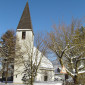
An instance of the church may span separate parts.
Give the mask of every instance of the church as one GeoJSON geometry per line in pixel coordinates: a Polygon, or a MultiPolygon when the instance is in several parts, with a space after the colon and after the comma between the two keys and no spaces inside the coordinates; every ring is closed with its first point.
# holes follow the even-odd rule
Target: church
{"type": "MultiPolygon", "coordinates": [[[[18,43],[21,47],[21,51],[24,53],[22,55],[23,59],[28,59],[28,54],[26,53],[27,51],[28,50],[24,47],[28,47],[29,49],[29,45],[31,49],[33,46],[34,50],[33,51],[37,49],[38,48],[34,47],[34,35],[32,26],[30,14],[28,2],[27,2],[22,15],[20,21],[16,30],[16,38],[17,36],[16,42],[16,46],[18,43]],[[31,43],[28,43],[29,42],[31,43]]],[[[52,64],[51,61],[44,56],[43,56],[37,72],[37,77],[36,75],[35,81],[43,82],[46,81],[54,81],[54,69],[52,64]]],[[[23,78],[23,74],[24,66],[23,64],[19,65],[18,64],[14,64],[14,72],[13,83],[23,83],[22,78],[23,78]]],[[[41,56],[42,55],[38,55],[38,57],[37,62],[38,62],[41,56]]],[[[43,54],[40,52],[39,50],[39,54],[43,54]]],[[[34,54],[34,58],[35,56],[37,54],[34,54]]],[[[20,61],[19,59],[18,61],[20,61]]],[[[16,53],[17,55],[17,52],[16,53]]]]}

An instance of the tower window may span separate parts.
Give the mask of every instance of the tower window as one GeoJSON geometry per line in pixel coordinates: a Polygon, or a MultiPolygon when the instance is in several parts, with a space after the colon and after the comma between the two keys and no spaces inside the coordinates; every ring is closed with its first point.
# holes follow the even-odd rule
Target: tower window
{"type": "Polygon", "coordinates": [[[22,32],[22,39],[25,39],[26,36],[26,32],[22,32]]]}

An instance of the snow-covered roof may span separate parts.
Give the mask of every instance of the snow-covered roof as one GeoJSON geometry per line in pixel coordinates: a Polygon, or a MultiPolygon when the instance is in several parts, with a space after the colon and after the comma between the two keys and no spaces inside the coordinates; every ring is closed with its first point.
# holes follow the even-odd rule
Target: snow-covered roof
{"type": "Polygon", "coordinates": [[[49,68],[53,68],[53,66],[51,62],[52,61],[50,61],[44,56],[42,59],[40,66],[40,67],[49,68]]]}
{"type": "Polygon", "coordinates": [[[45,69],[49,68],[47,69],[53,69],[53,65],[49,59],[46,59],[48,58],[43,55],[43,57],[40,55],[42,54],[35,46],[34,48],[34,52],[33,50],[34,54],[34,62],[35,60],[36,59],[37,59],[37,62],[38,64],[41,58],[42,57],[42,59],[39,67],[42,68],[47,68],[45,69]],[[38,50],[38,56],[36,56],[36,50],[38,50]],[[37,57],[38,58],[36,58],[36,57],[37,57]]]}

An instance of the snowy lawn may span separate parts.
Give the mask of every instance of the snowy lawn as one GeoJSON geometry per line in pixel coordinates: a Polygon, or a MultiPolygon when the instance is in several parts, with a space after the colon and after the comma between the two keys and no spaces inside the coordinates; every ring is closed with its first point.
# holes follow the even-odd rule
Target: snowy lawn
{"type": "MultiPolygon", "coordinates": [[[[37,82],[33,84],[35,85],[62,85],[62,81],[57,81],[59,82],[37,82]]],[[[7,85],[25,85],[23,84],[18,84],[8,83],[7,85]]],[[[1,83],[0,81],[0,85],[6,85],[5,83],[1,83]]]]}
{"type": "Polygon", "coordinates": [[[62,85],[62,82],[61,81],[58,81],[54,82],[40,82],[36,83],[38,82],[34,83],[34,85],[62,85]]]}

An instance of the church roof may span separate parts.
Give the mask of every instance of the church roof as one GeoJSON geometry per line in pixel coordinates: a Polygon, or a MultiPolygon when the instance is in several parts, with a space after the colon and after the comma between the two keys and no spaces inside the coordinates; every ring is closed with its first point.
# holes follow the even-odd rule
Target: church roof
{"type": "MultiPolygon", "coordinates": [[[[44,56],[43,55],[39,68],[42,69],[47,69],[54,70],[53,63],[52,65],[51,61],[48,60],[50,59],[48,59],[44,56]]],[[[34,47],[33,52],[34,56],[33,57],[33,62],[36,62],[36,61],[35,61],[37,57],[37,61],[38,64],[41,58],[41,54],[42,54],[38,49],[38,53],[36,57],[36,51],[37,49],[38,48],[34,47]]]]}
{"type": "Polygon", "coordinates": [[[19,23],[17,29],[31,29],[33,32],[32,26],[30,14],[28,3],[29,2],[27,2],[22,15],[19,23]]]}

